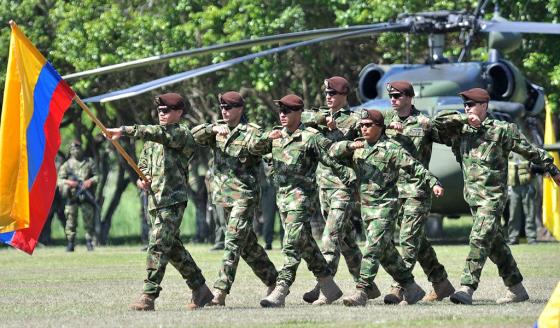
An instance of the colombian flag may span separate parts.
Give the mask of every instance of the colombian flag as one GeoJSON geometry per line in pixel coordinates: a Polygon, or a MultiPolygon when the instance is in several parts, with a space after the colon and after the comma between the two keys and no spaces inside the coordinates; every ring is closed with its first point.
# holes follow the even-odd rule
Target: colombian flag
{"type": "Polygon", "coordinates": [[[15,23],[11,22],[11,38],[0,128],[0,241],[32,254],[49,211],[54,195],[57,177],[55,165],[55,157],[60,145],[60,135],[59,128],[63,115],[70,105],[75,94],[51,65],[19,29],[15,23]]]}

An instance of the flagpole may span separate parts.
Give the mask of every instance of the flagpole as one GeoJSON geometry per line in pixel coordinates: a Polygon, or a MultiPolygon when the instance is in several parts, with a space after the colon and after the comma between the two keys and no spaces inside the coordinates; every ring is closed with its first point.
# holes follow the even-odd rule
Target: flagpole
{"type": "MultiPolygon", "coordinates": [[[[148,183],[149,179],[146,176],[138,167],[134,161],[116,140],[110,139],[111,142],[115,147],[120,154],[128,163],[134,170],[144,182],[148,183]]],[[[89,116],[93,121],[102,131],[106,136],[110,137],[111,135],[103,124],[93,113],[88,107],[81,99],[79,96],[75,95],[74,99],[77,103],[89,116]]]]}

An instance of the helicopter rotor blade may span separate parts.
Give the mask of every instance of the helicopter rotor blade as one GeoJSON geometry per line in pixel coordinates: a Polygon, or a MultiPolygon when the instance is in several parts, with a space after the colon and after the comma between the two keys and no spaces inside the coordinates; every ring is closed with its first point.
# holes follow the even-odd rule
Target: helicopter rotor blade
{"type": "Polygon", "coordinates": [[[211,65],[194,69],[130,87],[125,89],[115,91],[100,95],[87,98],[82,101],[87,102],[108,102],[131,97],[165,86],[173,84],[189,79],[227,68],[243,62],[277,53],[299,47],[315,44],[320,42],[357,37],[375,33],[395,31],[406,31],[410,30],[411,23],[382,23],[370,28],[355,31],[320,37],[309,40],[303,41],[282,46],[247,55],[211,65]]]}
{"type": "Polygon", "coordinates": [[[560,34],[560,24],[552,23],[523,22],[514,21],[480,21],[480,32],[500,32],[523,33],[555,34],[560,34]]]}
{"type": "Polygon", "coordinates": [[[335,35],[348,32],[357,31],[374,28],[379,25],[386,25],[386,23],[379,24],[359,25],[346,27],[321,29],[289,33],[268,36],[252,39],[244,40],[194,49],[184,50],[167,54],[154,56],[122,63],[102,67],[70,74],[63,76],[63,79],[68,80],[110,73],[138,67],[146,66],[168,61],[175,58],[193,56],[198,56],[218,52],[230,51],[244,49],[259,45],[278,44],[282,44],[311,39],[326,36],[335,35]]]}

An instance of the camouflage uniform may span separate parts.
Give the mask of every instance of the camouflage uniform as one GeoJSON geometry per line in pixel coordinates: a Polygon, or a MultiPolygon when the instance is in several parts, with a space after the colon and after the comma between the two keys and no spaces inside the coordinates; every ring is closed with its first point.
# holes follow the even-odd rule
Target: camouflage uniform
{"type": "Polygon", "coordinates": [[[536,203],[535,199],[536,195],[536,182],[532,173],[530,163],[518,154],[511,152],[508,164],[508,185],[509,207],[508,237],[510,244],[515,244],[519,242],[519,238],[521,227],[525,222],[525,232],[528,243],[535,243],[537,238],[536,217],[536,203]]]}
{"type": "MultiPolygon", "coordinates": [[[[438,261],[437,256],[425,233],[425,223],[431,208],[432,192],[430,185],[425,181],[401,173],[398,180],[399,198],[402,204],[396,224],[400,224],[400,243],[402,250],[402,257],[407,267],[412,271],[417,260],[431,283],[437,283],[447,279],[447,273],[443,265],[438,261]]],[[[412,106],[411,114],[405,118],[400,118],[395,111],[385,113],[385,124],[388,125],[392,122],[402,123],[403,129],[402,133],[397,133],[394,129],[387,130],[387,135],[394,141],[398,143],[411,155],[428,169],[432,151],[432,142],[439,142],[439,138],[428,117],[412,106]]]]}
{"type": "Polygon", "coordinates": [[[456,112],[444,112],[436,117],[433,122],[442,140],[447,140],[462,168],[465,183],[464,191],[465,199],[469,205],[474,221],[470,236],[470,251],[467,257],[461,280],[461,285],[477,289],[484,264],[488,256],[497,265],[499,273],[507,287],[519,284],[523,279],[504,237],[499,221],[507,198],[507,186],[508,156],[511,151],[516,152],[536,164],[544,166],[546,171],[554,176],[559,173],[558,168],[554,166],[552,158],[543,150],[536,147],[520,132],[515,124],[495,120],[489,117],[484,120],[480,128],[474,128],[467,124],[467,116],[456,112]]]}
{"type": "Polygon", "coordinates": [[[397,181],[399,177],[399,170],[404,171],[414,179],[426,183],[432,187],[437,183],[437,179],[397,143],[382,135],[378,141],[372,145],[366,143],[365,147],[353,151],[348,148],[352,141],[344,141],[333,144],[329,153],[336,158],[351,158],[358,177],[361,201],[361,214],[367,228],[366,250],[361,263],[360,277],[357,283],[357,289],[372,290],[380,263],[389,274],[402,286],[408,285],[414,281],[412,273],[406,266],[402,258],[393,244],[393,236],[396,218],[399,210],[400,204],[398,197],[397,181]]]}
{"type": "Polygon", "coordinates": [[[330,144],[329,140],[325,138],[315,129],[301,125],[290,135],[286,129],[282,129],[282,137],[274,140],[268,139],[268,135],[264,134],[258,139],[254,139],[248,149],[253,153],[261,155],[272,153],[274,183],[277,188],[277,202],[285,230],[282,252],[284,256],[284,264],[278,275],[277,285],[281,284],[289,287],[295,279],[297,269],[302,258],[306,261],[309,269],[318,278],[326,277],[332,274],[312,235],[310,222],[312,201],[316,194],[315,175],[318,161],[335,168],[335,174],[342,177],[344,182],[353,180],[353,173],[349,169],[338,164],[328,157],[326,150],[330,144]]]}
{"type": "MultiPolygon", "coordinates": [[[[261,281],[267,286],[274,285],[277,277],[277,272],[262,246],[258,242],[252,223],[255,209],[259,202],[259,186],[257,178],[261,157],[248,153],[247,144],[250,139],[260,137],[261,130],[259,126],[253,124],[239,123],[227,136],[216,134],[212,131],[214,124],[203,124],[193,128],[193,135],[197,143],[210,146],[214,152],[212,191],[213,202],[224,208],[225,217],[228,225],[225,235],[225,250],[218,280],[214,283],[215,288],[229,292],[235,278],[240,256],[244,259],[261,281]]],[[[216,124],[226,124],[220,120],[216,124]]]]}
{"type": "MultiPolygon", "coordinates": [[[[326,221],[322,239],[323,243],[322,252],[329,265],[333,276],[336,274],[341,252],[345,259],[349,270],[355,281],[359,278],[362,254],[356,242],[356,237],[350,217],[353,210],[354,196],[353,189],[347,187],[336,175],[331,168],[319,162],[316,174],[319,187],[319,196],[322,214],[326,221]]],[[[302,120],[306,125],[316,127],[325,137],[333,142],[345,140],[354,140],[358,135],[358,124],[361,119],[346,106],[333,113],[332,117],[336,123],[336,130],[331,131],[326,126],[326,117],[332,115],[328,108],[323,108],[316,112],[307,111],[302,113],[302,120]]],[[[349,166],[349,161],[342,159],[341,164],[349,166]]]]}
{"type": "Polygon", "coordinates": [[[189,252],[184,247],[180,237],[180,227],[187,202],[188,165],[196,146],[193,138],[185,123],[182,121],[176,124],[162,125],[138,125],[122,127],[123,135],[146,140],[139,161],[139,167],[141,171],[152,179],[148,205],[150,224],[150,231],[147,260],[147,277],[144,282],[144,294],[159,296],[161,289],[160,285],[163,278],[167,264],[171,263],[179,272],[191,289],[195,290],[205,284],[205,279],[189,252]]]}
{"type": "Polygon", "coordinates": [[[90,192],[94,197],[95,191],[95,186],[98,181],[97,167],[93,159],[89,158],[85,158],[81,160],[74,158],[70,158],[61,166],[58,172],[58,183],[61,190],[61,196],[66,200],[66,204],[64,208],[64,212],[66,219],[65,231],[68,242],[73,244],[75,241],[78,216],[78,206],[80,206],[84,223],[86,243],[91,243],[95,235],[95,205],[91,203],[95,199],[86,200],[84,194],[78,195],[83,192],[90,192]],[[91,187],[83,191],[79,191],[80,186],[76,187],[71,187],[63,183],[63,180],[73,180],[82,182],[89,179],[93,179],[93,183],[91,187]]]}

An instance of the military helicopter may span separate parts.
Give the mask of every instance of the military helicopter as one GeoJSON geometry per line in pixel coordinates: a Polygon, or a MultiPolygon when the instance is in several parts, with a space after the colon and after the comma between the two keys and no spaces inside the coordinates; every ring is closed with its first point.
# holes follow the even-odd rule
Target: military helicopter
{"type": "MultiPolygon", "coordinates": [[[[269,36],[173,53],[100,68],[64,76],[68,80],[140,67],[170,60],[174,58],[249,48],[256,45],[271,44],[282,44],[281,46],[151,81],[128,88],[84,99],[85,102],[107,102],[130,97],[185,80],[227,68],[242,62],[284,51],[321,42],[365,36],[385,32],[399,32],[409,34],[429,34],[429,55],[424,64],[411,64],[409,59],[405,64],[382,65],[370,64],[361,69],[357,89],[359,98],[362,104],[356,107],[392,110],[385,89],[386,82],[398,80],[410,80],[416,89],[415,106],[431,116],[444,109],[462,109],[462,101],[457,95],[459,91],[478,86],[489,90],[491,97],[489,108],[493,116],[499,119],[520,123],[525,117],[538,116],[544,109],[544,90],[526,79],[512,63],[504,59],[502,55],[519,47],[522,39],[520,33],[537,33],[560,34],[560,24],[527,22],[514,22],[505,20],[496,12],[491,21],[481,19],[487,2],[480,0],[474,14],[463,11],[443,11],[401,15],[393,22],[337,28],[322,29],[269,36]],[[489,33],[489,59],[485,62],[466,62],[474,36],[479,33],[489,33]],[[461,32],[465,41],[459,59],[455,63],[444,57],[445,34],[451,32],[461,32]]],[[[446,189],[446,196],[433,202],[432,211],[436,217],[435,226],[436,234],[441,231],[441,219],[443,215],[452,217],[469,211],[462,195],[463,180],[460,168],[449,148],[443,145],[434,144],[430,170],[441,179],[446,189]]]]}

